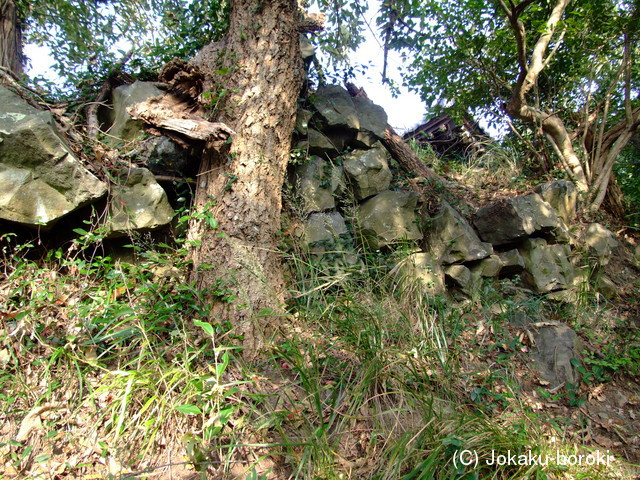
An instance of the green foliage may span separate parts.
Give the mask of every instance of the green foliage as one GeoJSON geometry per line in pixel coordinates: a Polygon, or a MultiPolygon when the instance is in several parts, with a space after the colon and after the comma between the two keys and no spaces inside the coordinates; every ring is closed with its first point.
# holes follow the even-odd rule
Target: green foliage
{"type": "MultiPolygon", "coordinates": [[[[7,277],[2,286],[7,295],[0,305],[0,312],[11,312],[0,334],[0,349],[3,353],[3,373],[0,382],[3,399],[2,414],[25,414],[38,402],[69,402],[69,408],[84,412],[81,417],[101,427],[102,458],[116,459],[122,465],[133,465],[154,454],[158,438],[183,442],[190,460],[198,470],[205,470],[211,462],[212,441],[222,450],[227,442],[225,426],[238,416],[238,403],[230,400],[244,382],[229,380],[229,369],[235,365],[234,354],[237,348],[219,341],[229,328],[221,323],[211,323],[205,296],[209,294],[181,278],[188,264],[184,257],[186,250],[142,250],[135,242],[131,246],[139,256],[140,264],[130,264],[114,261],[112,257],[92,255],[92,247],[100,236],[79,232],[83,235],[69,251],[53,251],[42,262],[24,258],[25,247],[13,244],[11,236],[2,236],[3,265],[7,277]],[[100,410],[89,408],[100,403],[100,410]]],[[[11,446],[10,464],[19,472],[32,467],[31,445],[17,443],[11,446]]],[[[59,415],[46,426],[64,431],[69,418],[59,415]]],[[[69,436],[55,431],[51,440],[69,436]]],[[[64,468],[74,477],[75,466],[64,468]]],[[[43,465],[47,469],[47,459],[38,457],[43,465]]],[[[35,478],[25,473],[21,478],[35,478]]]]}
{"type": "MultiPolygon", "coordinates": [[[[462,114],[471,110],[498,120],[502,115],[501,102],[508,98],[518,75],[518,59],[513,32],[498,2],[463,0],[445,3],[436,1],[416,2],[406,0],[397,2],[384,2],[378,20],[380,28],[389,28],[389,18],[395,14],[393,48],[414,54],[406,82],[420,94],[435,112],[444,109],[462,114]]],[[[570,112],[577,112],[581,108],[598,104],[612,84],[619,81],[618,70],[622,54],[623,32],[633,32],[632,5],[610,0],[594,0],[587,2],[572,2],[567,9],[560,29],[565,32],[562,39],[556,37],[550,47],[556,50],[553,59],[544,69],[536,88],[536,104],[551,111],[563,112],[563,119],[570,112]]],[[[549,2],[530,2],[520,15],[530,49],[544,29],[544,24],[554,4],[549,2]]],[[[624,112],[620,109],[623,92],[620,88],[616,98],[614,121],[624,112]]]]}
{"type": "Polygon", "coordinates": [[[322,34],[318,36],[318,45],[322,51],[329,54],[328,62],[334,66],[351,64],[349,56],[364,40],[363,31],[365,27],[363,14],[368,6],[364,0],[315,0],[311,3],[328,16],[330,20],[322,34]]]}
{"type": "Polygon", "coordinates": [[[608,375],[621,372],[636,375],[640,375],[640,343],[637,343],[640,338],[640,332],[636,331],[635,338],[631,338],[622,345],[611,343],[603,347],[602,357],[598,357],[591,352],[589,352],[583,363],[590,368],[585,373],[590,380],[597,382],[603,382],[611,379],[608,375]]]}
{"type": "Polygon", "coordinates": [[[204,2],[191,2],[184,0],[101,0],[97,1],[57,0],[42,2],[31,2],[20,0],[18,4],[26,40],[50,48],[56,71],[65,81],[63,91],[70,92],[79,86],[94,85],[107,76],[114,64],[125,56],[125,51],[131,50],[131,59],[127,65],[127,69],[142,75],[155,75],[158,68],[174,56],[182,58],[191,56],[207,43],[221,39],[228,27],[230,4],[225,0],[208,0],[204,2]]]}
{"type": "Polygon", "coordinates": [[[413,55],[406,77],[407,85],[417,91],[435,114],[445,110],[456,119],[470,112],[493,123],[503,122],[506,111],[527,148],[538,143],[534,151],[542,169],[550,169],[549,156],[576,182],[580,190],[590,190],[586,205],[591,209],[599,208],[606,191],[612,161],[628,138],[627,132],[637,130],[638,84],[640,69],[633,59],[637,54],[637,3],[608,0],[591,0],[587,2],[533,1],[516,2],[464,0],[450,2],[401,0],[397,2],[384,2],[378,25],[386,31],[393,30],[392,48],[413,55]],[[562,146],[568,138],[571,144],[562,146]]]}
{"type": "MultiPolygon", "coordinates": [[[[298,282],[284,334],[255,366],[239,362],[232,325],[218,320],[210,308],[210,299],[225,297],[224,284],[202,293],[184,277],[187,268],[186,251],[134,236],[130,245],[137,263],[124,263],[95,249],[103,241],[99,230],[88,226],[71,250],[56,250],[38,261],[25,258],[30,246],[16,245],[13,235],[2,236],[0,248],[6,278],[0,285],[6,296],[0,305],[4,320],[0,335],[3,368],[0,372],[0,412],[9,419],[22,419],[37,405],[64,405],[42,420],[42,436],[21,442],[0,440],[3,464],[20,471],[20,478],[35,478],[60,459],[56,452],[86,451],[79,438],[96,438],[91,455],[82,465],[64,465],[64,473],[72,478],[94,471],[106,478],[138,470],[136,476],[152,475],[164,460],[156,458],[170,448],[203,476],[228,476],[242,464],[241,478],[271,478],[261,459],[275,459],[289,470],[291,478],[333,479],[348,475],[378,479],[463,478],[554,478],[555,473],[607,479],[598,469],[581,466],[561,471],[552,465],[484,465],[493,455],[539,454],[574,451],[563,421],[557,422],[530,408],[518,379],[525,345],[512,317],[516,315],[536,316],[550,307],[541,298],[505,299],[500,286],[484,285],[480,302],[454,305],[442,299],[398,293],[384,256],[372,251],[364,260],[367,267],[328,273],[294,253],[288,258],[298,282]],[[479,454],[479,466],[459,461],[469,451],[479,454]],[[48,451],[40,445],[57,445],[48,451]]],[[[628,349],[602,347],[604,358],[585,358],[583,374],[591,384],[606,380],[606,375],[638,365],[637,339],[628,338],[628,349]]],[[[578,386],[557,392],[539,389],[538,400],[580,407],[588,398],[578,386]]],[[[400,248],[395,256],[410,254],[400,248]]]]}

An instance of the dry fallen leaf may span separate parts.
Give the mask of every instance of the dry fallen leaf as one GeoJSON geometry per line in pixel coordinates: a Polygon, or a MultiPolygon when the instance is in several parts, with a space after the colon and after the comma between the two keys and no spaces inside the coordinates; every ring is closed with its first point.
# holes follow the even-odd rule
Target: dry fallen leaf
{"type": "Polygon", "coordinates": [[[589,392],[589,398],[592,399],[594,398],[601,402],[605,401],[606,397],[603,395],[604,389],[605,388],[604,384],[600,384],[595,387],[589,392]]]}
{"type": "Polygon", "coordinates": [[[10,353],[9,353],[8,349],[3,349],[1,350],[0,351],[0,368],[4,369],[9,363],[11,359],[10,353]]]}
{"type": "Polygon", "coordinates": [[[41,414],[47,411],[59,408],[62,406],[58,403],[51,403],[43,405],[34,408],[25,416],[21,423],[18,433],[16,437],[16,441],[21,442],[27,441],[31,433],[41,427],[42,423],[40,417],[41,414]]]}

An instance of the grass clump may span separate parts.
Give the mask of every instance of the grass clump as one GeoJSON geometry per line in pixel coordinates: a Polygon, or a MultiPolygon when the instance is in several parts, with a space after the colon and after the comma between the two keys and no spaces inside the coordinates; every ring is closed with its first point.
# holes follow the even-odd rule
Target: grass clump
{"type": "MultiPolygon", "coordinates": [[[[296,424],[281,422],[278,431],[292,469],[292,478],[459,479],[489,478],[502,479],[539,478],[614,478],[621,473],[608,466],[567,466],[547,460],[562,455],[589,455],[590,450],[577,447],[567,428],[539,408],[540,402],[525,392],[525,383],[534,375],[525,365],[526,339],[507,320],[507,309],[498,309],[499,293],[485,292],[481,306],[470,303],[454,306],[438,298],[403,295],[397,291],[392,277],[366,274],[367,270],[357,270],[345,275],[338,285],[319,278],[316,287],[307,283],[298,295],[298,326],[274,353],[272,366],[295,387],[287,393],[287,401],[294,406],[296,424]]],[[[522,309],[524,304],[512,301],[511,312],[522,309]]],[[[530,304],[532,313],[540,307],[530,304]]]]}
{"type": "Polygon", "coordinates": [[[163,245],[133,246],[137,261],[128,264],[80,245],[36,260],[27,258],[27,249],[3,237],[4,264],[1,344],[0,411],[5,421],[0,437],[0,456],[6,478],[104,478],[375,479],[496,479],[623,478],[621,466],[490,463],[498,457],[590,454],[576,439],[568,394],[556,391],[554,398],[543,398],[531,369],[525,367],[526,338],[508,319],[520,311],[533,315],[548,306],[537,299],[506,299],[494,288],[486,284],[478,302],[454,302],[421,292],[420,288],[399,288],[391,264],[376,252],[363,256],[360,263],[329,268],[299,252],[289,254],[294,286],[290,308],[280,334],[256,364],[244,364],[231,326],[211,315],[206,297],[224,295],[224,289],[201,293],[188,281],[186,251],[163,245]],[[550,401],[566,415],[558,415],[541,406],[550,401]]]}
{"type": "MultiPolygon", "coordinates": [[[[185,280],[182,252],[141,254],[138,264],[118,263],[108,256],[85,257],[86,249],[79,247],[70,255],[59,250],[40,260],[31,260],[20,254],[23,249],[4,240],[5,280],[2,284],[3,295],[2,364],[1,390],[5,392],[1,411],[9,427],[2,435],[2,456],[6,471],[22,478],[35,478],[53,471],[75,478],[102,465],[105,478],[118,478],[134,469],[143,470],[158,464],[191,465],[214,463],[210,453],[202,453],[191,446],[218,440],[234,417],[237,407],[232,398],[242,383],[231,378],[229,372],[235,349],[232,343],[219,344],[227,329],[226,325],[210,323],[204,295],[185,280]],[[74,456],[65,456],[64,451],[84,452],[74,456]]],[[[218,455],[231,454],[227,445],[218,455]]]]}

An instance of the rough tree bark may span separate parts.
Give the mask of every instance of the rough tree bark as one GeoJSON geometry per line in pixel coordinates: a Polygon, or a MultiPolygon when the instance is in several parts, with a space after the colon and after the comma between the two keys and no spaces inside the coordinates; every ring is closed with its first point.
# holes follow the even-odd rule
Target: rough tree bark
{"type": "Polygon", "coordinates": [[[22,34],[20,28],[15,1],[13,0],[0,0],[0,66],[5,68],[16,75],[20,75],[23,71],[22,40],[22,34]]]}
{"type": "Polygon", "coordinates": [[[283,311],[285,284],[277,234],[281,226],[281,190],[289,157],[298,99],[302,83],[302,69],[299,43],[297,2],[293,0],[272,0],[265,2],[235,0],[232,6],[230,27],[226,41],[226,52],[217,71],[225,73],[217,84],[224,85],[224,91],[214,95],[217,100],[215,120],[223,122],[236,132],[230,144],[222,149],[206,148],[197,182],[195,205],[201,214],[191,224],[188,239],[193,242],[192,258],[194,263],[193,278],[201,289],[213,288],[225,291],[229,303],[213,297],[213,316],[230,320],[234,326],[234,333],[244,335],[244,356],[252,359],[277,327],[278,314],[283,311]],[[218,228],[212,228],[213,220],[217,221],[218,228]]]}

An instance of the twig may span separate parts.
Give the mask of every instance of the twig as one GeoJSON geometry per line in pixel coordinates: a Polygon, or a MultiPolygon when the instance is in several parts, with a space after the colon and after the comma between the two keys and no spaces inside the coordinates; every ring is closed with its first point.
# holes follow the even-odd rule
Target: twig
{"type": "Polygon", "coordinates": [[[160,181],[167,182],[184,182],[192,185],[197,183],[193,180],[185,177],[181,177],[166,175],[155,175],[155,179],[160,182],[160,181]]]}
{"type": "Polygon", "coordinates": [[[90,138],[96,138],[99,132],[98,109],[101,104],[106,100],[113,86],[113,78],[116,73],[120,72],[131,57],[133,53],[133,50],[129,50],[116,64],[106,80],[103,84],[99,93],[93,102],[90,103],[87,108],[87,136],[90,138]]]}
{"type": "Polygon", "coordinates": [[[33,107],[42,110],[42,104],[49,106],[36,91],[19,83],[19,78],[11,71],[4,67],[0,66],[0,78],[22,98],[33,107]],[[39,102],[33,99],[32,96],[37,96],[39,102]]]}

